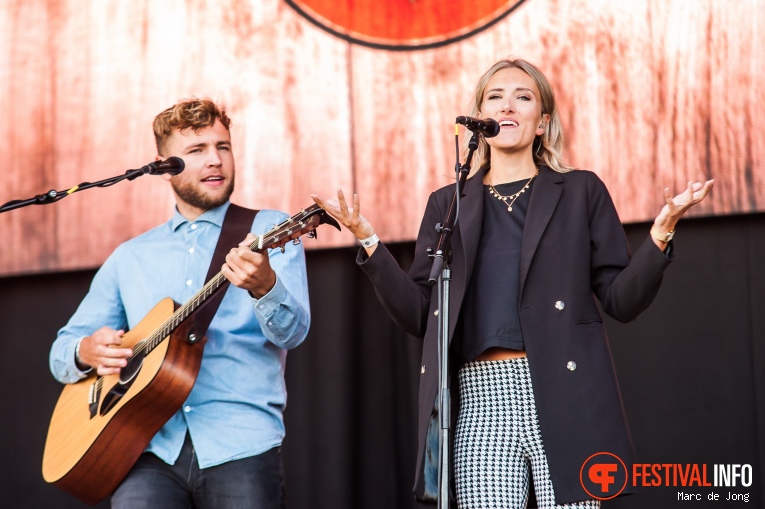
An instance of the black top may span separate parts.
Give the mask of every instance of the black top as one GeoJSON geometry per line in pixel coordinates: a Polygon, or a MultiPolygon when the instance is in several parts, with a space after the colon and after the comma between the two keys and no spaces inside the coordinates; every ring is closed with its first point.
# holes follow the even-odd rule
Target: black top
{"type": "MultiPolygon", "coordinates": [[[[521,239],[531,190],[531,185],[514,201],[510,198],[505,201],[493,196],[488,185],[484,185],[483,223],[473,273],[463,303],[460,320],[461,353],[466,361],[471,361],[489,348],[496,347],[519,350],[524,350],[524,341],[521,331],[518,304],[519,299],[521,239]],[[510,202],[512,210],[507,209],[510,202]]],[[[500,195],[510,196],[524,188],[529,179],[493,186],[500,195]]]]}

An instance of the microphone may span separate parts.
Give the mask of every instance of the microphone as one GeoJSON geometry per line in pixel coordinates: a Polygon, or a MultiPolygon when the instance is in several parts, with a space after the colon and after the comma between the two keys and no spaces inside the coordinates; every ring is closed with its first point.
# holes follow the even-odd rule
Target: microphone
{"type": "Polygon", "coordinates": [[[469,130],[483,135],[486,138],[497,136],[500,131],[500,127],[497,121],[489,118],[485,119],[481,119],[465,116],[458,116],[455,123],[463,125],[469,130]]]}
{"type": "Polygon", "coordinates": [[[144,174],[159,175],[167,174],[172,175],[178,175],[185,169],[185,162],[179,157],[172,156],[162,161],[154,161],[142,167],[138,171],[144,174]]]}

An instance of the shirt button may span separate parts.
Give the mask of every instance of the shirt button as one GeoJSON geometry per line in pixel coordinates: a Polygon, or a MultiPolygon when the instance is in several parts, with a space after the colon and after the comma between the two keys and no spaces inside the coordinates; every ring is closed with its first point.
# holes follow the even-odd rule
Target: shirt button
{"type": "Polygon", "coordinates": [[[184,413],[185,411],[187,413],[191,411],[191,406],[188,406],[188,405],[184,407],[184,413]]]}
{"type": "Polygon", "coordinates": [[[191,230],[196,230],[197,228],[197,224],[193,223],[195,224],[191,224],[190,227],[191,230]]]}
{"type": "Polygon", "coordinates": [[[258,305],[258,308],[262,310],[262,308],[263,310],[265,306],[263,304],[259,304],[261,305],[258,305]]]}
{"type": "Polygon", "coordinates": [[[271,321],[267,322],[268,327],[269,326],[271,326],[274,324],[272,323],[274,322],[271,321]]]}
{"type": "Polygon", "coordinates": [[[425,372],[425,365],[422,365],[421,368],[421,374],[424,374],[425,372]]]}
{"type": "Polygon", "coordinates": [[[566,366],[568,370],[573,371],[578,367],[574,361],[569,361],[566,366]]]}
{"type": "Polygon", "coordinates": [[[559,310],[563,310],[565,306],[565,304],[564,302],[559,300],[560,301],[556,301],[555,306],[555,308],[559,310]]]}
{"type": "Polygon", "coordinates": [[[191,281],[190,279],[186,281],[186,285],[189,286],[193,285],[192,284],[192,279],[191,281]]]}
{"type": "Polygon", "coordinates": [[[194,247],[192,247],[188,249],[188,252],[191,254],[193,254],[195,250],[194,247]]]}

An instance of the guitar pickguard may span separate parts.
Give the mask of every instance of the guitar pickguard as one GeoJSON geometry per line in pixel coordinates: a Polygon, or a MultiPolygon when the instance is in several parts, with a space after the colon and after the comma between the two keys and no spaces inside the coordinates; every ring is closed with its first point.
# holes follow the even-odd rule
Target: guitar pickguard
{"type": "Polygon", "coordinates": [[[119,382],[113,386],[105,396],[101,405],[100,412],[102,416],[106,415],[120,400],[128,391],[133,384],[143,364],[145,354],[141,351],[130,358],[126,366],[120,370],[119,382]]]}

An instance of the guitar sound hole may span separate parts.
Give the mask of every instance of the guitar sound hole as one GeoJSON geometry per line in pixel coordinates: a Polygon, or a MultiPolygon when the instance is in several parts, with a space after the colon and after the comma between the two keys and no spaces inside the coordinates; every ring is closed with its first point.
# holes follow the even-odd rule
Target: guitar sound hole
{"type": "Polygon", "coordinates": [[[145,355],[142,351],[138,353],[133,355],[128,361],[126,366],[120,370],[120,382],[123,384],[130,382],[139,372],[143,362],[145,355]]]}
{"type": "Polygon", "coordinates": [[[107,414],[121,399],[127,392],[135,380],[136,375],[140,372],[145,355],[142,351],[129,359],[127,365],[120,371],[120,382],[110,389],[104,398],[100,411],[102,416],[107,414]]]}

